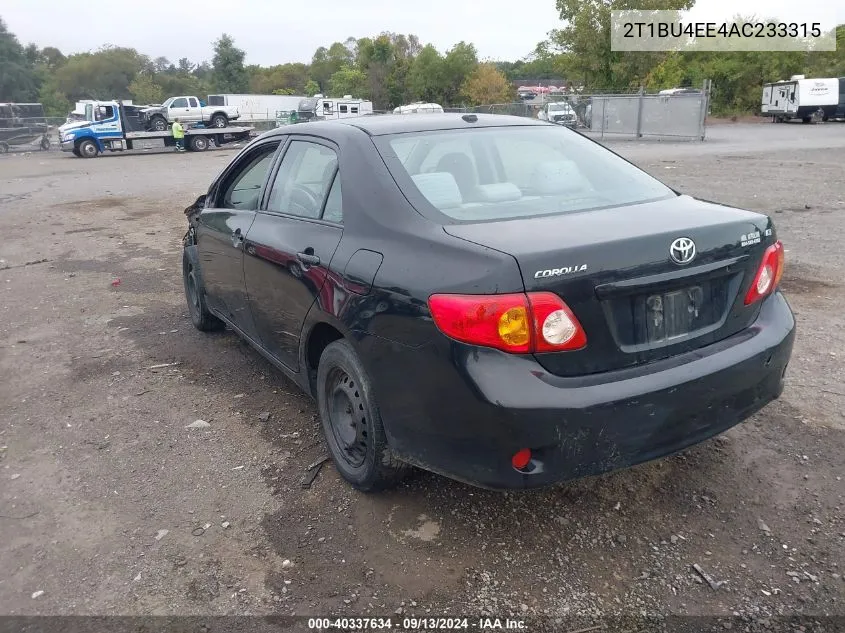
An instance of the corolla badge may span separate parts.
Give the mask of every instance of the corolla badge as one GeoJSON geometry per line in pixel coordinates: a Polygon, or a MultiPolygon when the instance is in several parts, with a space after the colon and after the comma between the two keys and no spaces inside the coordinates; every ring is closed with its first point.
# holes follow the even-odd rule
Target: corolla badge
{"type": "Polygon", "coordinates": [[[581,265],[572,266],[543,270],[539,270],[534,273],[534,278],[536,279],[550,277],[554,277],[569,274],[575,272],[581,272],[587,270],[587,264],[583,264],[581,265]]]}
{"type": "Polygon", "coordinates": [[[671,258],[675,263],[683,265],[691,262],[694,258],[696,254],[696,246],[692,239],[685,237],[674,239],[669,249],[669,253],[671,258]]]}

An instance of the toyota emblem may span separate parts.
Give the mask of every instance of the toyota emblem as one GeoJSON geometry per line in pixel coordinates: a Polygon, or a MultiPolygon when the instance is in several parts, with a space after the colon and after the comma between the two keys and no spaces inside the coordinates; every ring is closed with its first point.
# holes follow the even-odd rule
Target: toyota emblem
{"type": "Polygon", "coordinates": [[[694,258],[696,254],[696,246],[692,239],[685,237],[681,237],[673,241],[669,249],[669,253],[672,260],[676,263],[682,265],[690,263],[694,258]]]}

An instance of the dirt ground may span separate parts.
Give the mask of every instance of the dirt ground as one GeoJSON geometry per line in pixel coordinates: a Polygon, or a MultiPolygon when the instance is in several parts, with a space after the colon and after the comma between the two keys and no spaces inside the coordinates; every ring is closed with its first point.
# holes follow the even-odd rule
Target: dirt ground
{"type": "Polygon", "coordinates": [[[210,335],[194,331],[187,315],[180,273],[180,239],[186,226],[182,212],[235,152],[114,154],[87,161],[56,152],[0,157],[0,603],[1,614],[281,614],[541,616],[563,631],[572,616],[663,614],[737,616],[758,622],[779,614],[845,615],[845,315],[843,230],[845,226],[845,125],[734,125],[713,127],[705,143],[619,142],[612,147],[677,189],[697,196],[772,214],[786,248],[785,293],[797,315],[798,333],[784,397],[728,433],[673,458],[533,493],[486,492],[425,473],[416,474],[398,490],[373,496],[354,492],[327,463],[309,490],[300,486],[303,471],[324,452],[314,405],[232,332],[210,335]],[[206,430],[185,428],[199,418],[211,424],[206,430]],[[694,563],[710,576],[712,585],[691,568],[694,563]]]}

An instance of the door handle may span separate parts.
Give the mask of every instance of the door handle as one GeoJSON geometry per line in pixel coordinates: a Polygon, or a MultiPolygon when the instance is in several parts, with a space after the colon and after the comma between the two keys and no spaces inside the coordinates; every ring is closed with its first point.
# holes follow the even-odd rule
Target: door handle
{"type": "Polygon", "coordinates": [[[302,263],[309,266],[316,266],[320,265],[320,257],[308,252],[298,252],[296,255],[297,259],[302,263]]]}

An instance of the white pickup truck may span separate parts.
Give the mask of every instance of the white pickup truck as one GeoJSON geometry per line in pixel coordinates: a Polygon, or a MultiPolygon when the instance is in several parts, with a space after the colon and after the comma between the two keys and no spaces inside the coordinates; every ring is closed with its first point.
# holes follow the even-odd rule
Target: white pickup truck
{"type": "Polygon", "coordinates": [[[142,109],[146,129],[157,131],[165,131],[177,118],[184,123],[202,123],[210,127],[219,128],[227,127],[230,121],[239,119],[239,109],[235,106],[207,106],[194,96],[179,96],[169,98],[162,105],[142,109]]]}

